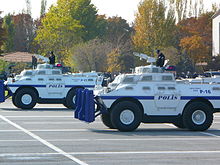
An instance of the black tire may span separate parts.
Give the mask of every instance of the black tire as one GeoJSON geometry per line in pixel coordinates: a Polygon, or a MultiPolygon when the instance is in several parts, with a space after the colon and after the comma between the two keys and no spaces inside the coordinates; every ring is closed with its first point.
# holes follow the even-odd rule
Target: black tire
{"type": "Polygon", "coordinates": [[[102,114],[101,117],[101,119],[104,125],[111,129],[115,129],[115,128],[112,123],[110,118],[110,114],[102,114]]]}
{"type": "Polygon", "coordinates": [[[12,97],[12,101],[13,105],[17,107],[18,108],[20,108],[15,101],[16,94],[15,93],[12,97]]]}
{"type": "Polygon", "coordinates": [[[128,101],[122,101],[124,102],[120,102],[113,107],[111,112],[110,115],[112,125],[120,131],[124,131],[122,132],[128,131],[132,131],[136,129],[140,125],[142,118],[142,113],[139,107],[135,103],[128,101]]]}
{"type": "Polygon", "coordinates": [[[14,100],[16,106],[17,104],[17,108],[18,107],[22,109],[31,109],[36,105],[37,99],[37,95],[35,91],[31,89],[28,88],[24,88],[20,90],[16,93],[14,100]],[[25,101],[25,97],[27,98],[25,101]]]}
{"type": "Polygon", "coordinates": [[[76,90],[73,89],[70,91],[69,92],[64,103],[64,107],[65,106],[69,109],[75,109],[76,107],[75,102],[76,90]]]}
{"type": "Polygon", "coordinates": [[[63,105],[67,108],[69,109],[68,104],[67,106],[66,100],[64,100],[63,105]]]}
{"type": "Polygon", "coordinates": [[[185,127],[186,129],[185,125],[184,125],[182,120],[180,120],[172,124],[178,128],[184,129],[185,127]]]}
{"type": "Polygon", "coordinates": [[[192,102],[184,109],[183,116],[183,123],[186,127],[187,129],[195,131],[203,131],[208,129],[211,125],[213,121],[213,108],[206,104],[202,102],[192,102]]]}

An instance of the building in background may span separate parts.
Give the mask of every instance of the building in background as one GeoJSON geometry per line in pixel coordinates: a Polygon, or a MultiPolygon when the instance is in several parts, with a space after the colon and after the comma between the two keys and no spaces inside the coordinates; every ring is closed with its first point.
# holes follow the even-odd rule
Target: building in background
{"type": "Polygon", "coordinates": [[[11,53],[3,54],[0,58],[1,59],[8,62],[15,62],[13,63],[20,62],[31,63],[32,61],[32,55],[35,55],[27,52],[13,52],[11,53]]]}
{"type": "Polygon", "coordinates": [[[213,24],[212,29],[212,33],[213,45],[212,54],[213,56],[217,56],[220,55],[220,10],[219,10],[213,15],[212,26],[213,24]]]}

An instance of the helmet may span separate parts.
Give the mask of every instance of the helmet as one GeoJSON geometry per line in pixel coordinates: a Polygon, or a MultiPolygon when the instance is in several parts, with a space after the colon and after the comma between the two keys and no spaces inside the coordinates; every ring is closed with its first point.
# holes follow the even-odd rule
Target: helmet
{"type": "Polygon", "coordinates": [[[160,52],[159,48],[158,50],[157,48],[156,53],[159,54],[160,52]]]}

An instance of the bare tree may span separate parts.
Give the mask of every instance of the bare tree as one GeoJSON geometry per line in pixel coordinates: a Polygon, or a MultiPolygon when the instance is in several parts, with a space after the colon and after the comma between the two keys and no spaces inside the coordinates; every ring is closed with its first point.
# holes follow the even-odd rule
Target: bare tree
{"type": "Polygon", "coordinates": [[[31,14],[31,4],[30,0],[26,0],[26,14],[32,15],[31,14]]]}
{"type": "Polygon", "coordinates": [[[86,43],[83,43],[78,45],[73,48],[73,57],[77,64],[77,70],[84,71],[91,71],[93,70],[98,71],[102,71],[103,72],[107,70],[107,54],[109,54],[111,52],[112,48],[111,44],[106,42],[103,42],[99,39],[93,39],[95,40],[91,40],[86,43]]]}

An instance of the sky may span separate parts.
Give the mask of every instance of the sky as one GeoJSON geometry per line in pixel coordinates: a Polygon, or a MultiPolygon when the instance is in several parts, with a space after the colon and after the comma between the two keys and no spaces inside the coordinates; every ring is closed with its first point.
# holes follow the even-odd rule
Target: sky
{"type": "MultiPolygon", "coordinates": [[[[100,14],[105,14],[110,17],[113,16],[120,16],[125,19],[130,23],[134,21],[136,11],[141,0],[91,0],[93,4],[97,7],[99,15],[100,14]]],[[[13,13],[17,14],[22,12],[22,10],[26,8],[26,5],[25,0],[0,0],[0,11],[4,11],[1,15],[2,17],[7,14],[9,13],[13,13]]],[[[41,0],[31,0],[31,4],[32,10],[31,8],[33,18],[35,19],[39,17],[40,13],[41,0]]],[[[214,3],[220,3],[220,1],[218,0],[204,0],[205,6],[209,9],[211,8],[211,4],[214,3]]],[[[47,7],[51,6],[52,4],[56,4],[56,0],[47,0],[47,7]]]]}

